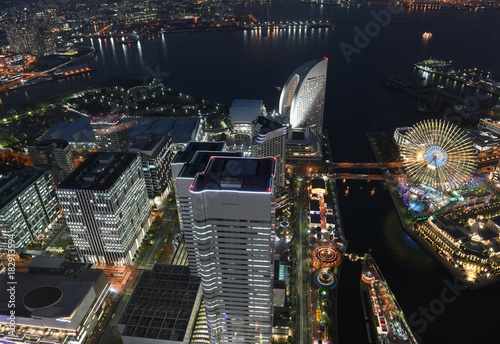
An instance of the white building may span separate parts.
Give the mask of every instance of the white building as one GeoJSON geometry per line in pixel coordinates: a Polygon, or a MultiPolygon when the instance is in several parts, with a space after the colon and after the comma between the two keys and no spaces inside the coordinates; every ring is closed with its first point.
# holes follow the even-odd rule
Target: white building
{"type": "Polygon", "coordinates": [[[234,100],[230,109],[230,115],[231,121],[235,134],[241,134],[245,135],[252,136],[252,122],[259,116],[266,114],[266,110],[264,104],[262,100],[238,99],[234,100]]]}
{"type": "Polygon", "coordinates": [[[281,115],[289,116],[289,123],[293,128],[302,127],[309,125],[316,132],[321,133],[323,127],[324,105],[327,73],[328,59],[324,58],[310,61],[302,65],[292,73],[283,87],[279,103],[279,111],[281,115]]]}
{"type": "Polygon", "coordinates": [[[262,158],[271,156],[276,158],[275,186],[278,186],[283,189],[285,185],[286,163],[286,152],[287,132],[287,128],[280,123],[267,117],[259,116],[255,122],[254,129],[255,136],[253,137],[252,144],[252,156],[262,158]]]}
{"type": "Polygon", "coordinates": [[[177,153],[173,161],[173,170],[178,171],[174,180],[177,207],[181,231],[184,235],[189,265],[191,274],[198,276],[198,256],[197,247],[195,243],[195,236],[193,230],[193,215],[190,188],[196,175],[204,170],[212,156],[241,156],[241,153],[233,152],[222,152],[225,146],[225,142],[190,142],[186,147],[184,151],[177,153]]]}
{"type": "Polygon", "coordinates": [[[191,187],[191,194],[197,250],[199,254],[199,268],[206,310],[211,344],[236,343],[241,344],[270,343],[272,324],[272,286],[275,210],[273,185],[274,181],[275,158],[241,158],[213,157],[204,172],[197,175],[191,187]]]}
{"type": "Polygon", "coordinates": [[[56,189],[57,196],[70,231],[79,256],[82,261],[95,263],[120,265],[131,264],[134,254],[138,248],[151,222],[151,211],[139,154],[121,153],[95,153],[90,156],[67,178],[56,189]]]}

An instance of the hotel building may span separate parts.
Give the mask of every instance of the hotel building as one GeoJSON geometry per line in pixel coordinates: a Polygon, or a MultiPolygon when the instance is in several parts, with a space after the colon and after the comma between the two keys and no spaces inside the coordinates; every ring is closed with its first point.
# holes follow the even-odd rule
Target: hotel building
{"type": "Polygon", "coordinates": [[[279,103],[279,111],[281,115],[289,116],[289,123],[293,128],[309,126],[318,133],[322,132],[323,125],[324,107],[328,61],[327,57],[310,61],[302,65],[292,73],[283,87],[279,103]]]}

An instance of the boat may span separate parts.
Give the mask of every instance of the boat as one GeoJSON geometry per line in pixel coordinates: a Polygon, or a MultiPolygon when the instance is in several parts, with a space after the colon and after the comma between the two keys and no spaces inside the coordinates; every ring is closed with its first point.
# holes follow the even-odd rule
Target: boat
{"type": "Polygon", "coordinates": [[[372,343],[397,344],[401,343],[416,344],[420,344],[420,339],[417,335],[413,333],[401,308],[395,298],[381,272],[370,254],[365,254],[362,269],[360,287],[363,307],[365,311],[365,315],[369,315],[370,320],[367,328],[370,332],[369,337],[373,339],[372,343]]]}
{"type": "Polygon", "coordinates": [[[420,69],[425,70],[423,71],[433,72],[437,70],[441,70],[452,65],[452,61],[436,60],[438,59],[429,58],[429,59],[419,62],[416,63],[415,66],[420,69]]]}
{"type": "Polygon", "coordinates": [[[432,33],[428,32],[424,32],[422,36],[424,39],[427,39],[432,37],[432,33]]]}

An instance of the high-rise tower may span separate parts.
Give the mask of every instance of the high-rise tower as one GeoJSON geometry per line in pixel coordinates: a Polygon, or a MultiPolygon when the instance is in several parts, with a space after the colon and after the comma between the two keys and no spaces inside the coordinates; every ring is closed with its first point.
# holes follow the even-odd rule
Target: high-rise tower
{"type": "Polygon", "coordinates": [[[212,157],[204,172],[197,175],[191,187],[191,195],[194,219],[194,229],[199,257],[199,274],[201,278],[211,344],[235,343],[242,344],[269,343],[271,339],[272,319],[272,283],[275,209],[274,198],[274,180],[275,158],[212,157]]]}
{"type": "Polygon", "coordinates": [[[324,106],[326,84],[328,60],[327,58],[323,58],[310,61],[302,65],[291,74],[284,86],[280,97],[279,108],[280,114],[289,116],[289,123],[293,128],[302,127],[309,125],[312,129],[319,133],[322,131],[323,124],[324,106]]]}
{"type": "Polygon", "coordinates": [[[191,274],[199,276],[199,255],[197,250],[196,239],[193,227],[193,215],[190,188],[197,174],[204,171],[209,161],[212,156],[243,156],[238,152],[222,152],[225,147],[225,142],[190,142],[183,151],[177,153],[172,162],[172,171],[174,175],[174,187],[180,226],[184,237],[191,274]]]}

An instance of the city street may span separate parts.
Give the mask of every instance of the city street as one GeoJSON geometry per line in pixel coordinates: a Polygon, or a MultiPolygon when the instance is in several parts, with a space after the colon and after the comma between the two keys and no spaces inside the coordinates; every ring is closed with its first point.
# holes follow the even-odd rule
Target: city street
{"type": "Polygon", "coordinates": [[[294,201],[296,216],[296,235],[298,239],[297,250],[297,258],[296,262],[297,270],[297,289],[298,293],[297,312],[297,323],[299,326],[296,333],[297,343],[302,344],[308,344],[309,342],[307,329],[308,329],[309,320],[307,312],[307,276],[305,270],[305,265],[307,261],[305,241],[305,237],[307,234],[307,218],[305,215],[304,205],[307,200],[304,183],[297,180],[298,190],[294,190],[294,201]]]}
{"type": "Polygon", "coordinates": [[[174,237],[180,230],[179,224],[177,221],[177,210],[175,202],[167,202],[164,209],[154,213],[153,216],[159,215],[163,217],[162,222],[152,239],[152,243],[151,245],[144,254],[139,264],[138,263],[139,269],[151,270],[157,262],[160,255],[165,254],[170,255],[166,261],[170,261],[172,255],[176,248],[177,244],[173,242],[174,237]],[[170,251],[167,253],[161,251],[163,246],[167,245],[170,251]],[[172,228],[172,233],[170,233],[166,228],[172,228]]]}

